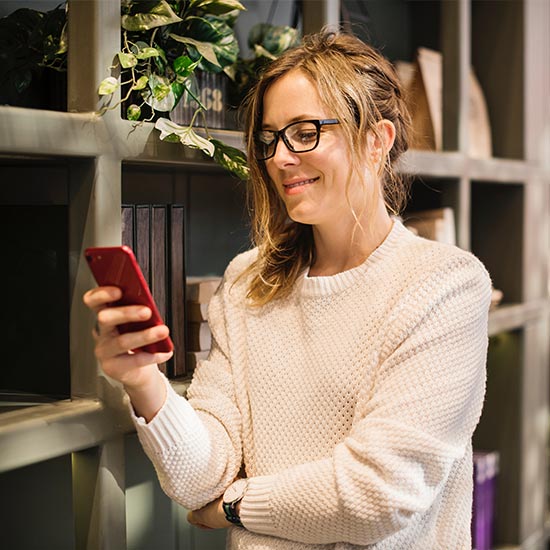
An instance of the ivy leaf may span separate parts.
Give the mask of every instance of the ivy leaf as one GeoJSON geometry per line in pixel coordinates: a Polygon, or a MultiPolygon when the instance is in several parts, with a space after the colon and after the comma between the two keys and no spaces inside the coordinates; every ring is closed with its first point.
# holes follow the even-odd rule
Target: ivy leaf
{"type": "Polygon", "coordinates": [[[199,149],[212,158],[215,152],[215,146],[211,141],[196,134],[192,128],[193,127],[183,127],[165,118],[159,118],[155,124],[155,128],[161,132],[160,139],[163,140],[174,134],[178,136],[180,142],[184,145],[191,148],[199,149]]]}
{"type": "Polygon", "coordinates": [[[127,112],[127,119],[130,120],[135,121],[139,120],[139,119],[141,115],[141,110],[140,106],[133,104],[128,107],[127,112]]]}
{"type": "Polygon", "coordinates": [[[206,59],[215,66],[222,68],[221,67],[218,61],[215,53],[212,44],[205,42],[201,42],[188,37],[179,36],[172,33],[170,37],[179,42],[187,44],[193,46],[197,50],[200,55],[206,59]]]}
{"type": "Polygon", "coordinates": [[[113,77],[108,77],[103,80],[100,84],[98,91],[98,95],[109,95],[115,92],[119,88],[120,84],[117,78],[113,77]]]}
{"type": "Polygon", "coordinates": [[[221,166],[242,180],[247,180],[249,176],[249,170],[246,157],[243,152],[220,141],[211,138],[211,142],[215,145],[214,160],[221,166]]]}
{"type": "Polygon", "coordinates": [[[157,57],[161,55],[160,51],[156,48],[151,47],[147,47],[142,49],[136,55],[137,59],[147,59],[153,57],[157,57]]]}
{"type": "MultiPolygon", "coordinates": [[[[210,59],[206,58],[200,64],[200,68],[209,72],[219,72],[224,67],[236,63],[239,52],[239,46],[232,28],[224,21],[218,18],[209,15],[199,18],[200,17],[187,18],[185,22],[190,22],[185,36],[195,39],[199,38],[210,43],[218,64],[211,64],[210,59]]],[[[198,57],[198,53],[194,51],[192,47],[188,48],[190,57],[196,60],[198,57]]]]}
{"type": "Polygon", "coordinates": [[[173,10],[166,0],[162,0],[145,13],[139,13],[132,15],[122,15],[122,26],[125,30],[132,31],[142,31],[183,21],[173,10]]]}
{"type": "Polygon", "coordinates": [[[193,73],[193,72],[199,64],[201,60],[193,62],[191,58],[187,56],[180,56],[174,60],[173,65],[174,70],[179,77],[186,78],[193,73]]]}
{"type": "Polygon", "coordinates": [[[183,85],[177,82],[171,82],[168,78],[153,73],[149,78],[148,83],[148,88],[144,88],[142,92],[142,96],[146,103],[151,106],[154,110],[161,112],[167,112],[173,110],[179,101],[184,91],[183,85]]]}
{"type": "Polygon", "coordinates": [[[133,67],[137,65],[138,61],[137,57],[134,54],[130,53],[119,52],[118,55],[119,61],[122,67],[126,69],[129,68],[133,67]]]}
{"type": "Polygon", "coordinates": [[[202,9],[213,15],[221,15],[234,10],[247,10],[238,0],[191,0],[190,5],[193,9],[202,9]]]}
{"type": "Polygon", "coordinates": [[[146,76],[141,76],[137,81],[132,87],[133,90],[141,90],[145,88],[147,86],[149,78],[146,76]]]}
{"type": "Polygon", "coordinates": [[[259,44],[255,44],[254,47],[254,53],[256,57],[264,57],[271,60],[275,60],[277,58],[262,46],[259,44]]]}

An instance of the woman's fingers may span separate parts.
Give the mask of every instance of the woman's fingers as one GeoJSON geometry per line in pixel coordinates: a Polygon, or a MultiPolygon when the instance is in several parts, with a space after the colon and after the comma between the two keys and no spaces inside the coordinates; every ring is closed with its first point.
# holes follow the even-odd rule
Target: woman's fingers
{"type": "Polygon", "coordinates": [[[165,325],[160,325],[136,332],[131,332],[120,334],[116,330],[115,326],[106,325],[100,324],[100,336],[95,350],[97,358],[102,362],[112,357],[127,353],[132,350],[140,348],[146,345],[158,342],[165,339],[169,334],[169,328],[165,325]]]}
{"type": "Polygon", "coordinates": [[[150,318],[152,314],[151,309],[146,306],[140,305],[133,305],[129,306],[122,306],[114,308],[107,307],[99,310],[97,314],[98,322],[104,327],[111,328],[124,323],[144,321],[150,318]]]}
{"type": "Polygon", "coordinates": [[[122,291],[117,287],[108,287],[99,287],[91,289],[84,294],[83,299],[84,303],[91,309],[96,312],[103,308],[111,302],[118,300],[122,297],[122,291]]]}

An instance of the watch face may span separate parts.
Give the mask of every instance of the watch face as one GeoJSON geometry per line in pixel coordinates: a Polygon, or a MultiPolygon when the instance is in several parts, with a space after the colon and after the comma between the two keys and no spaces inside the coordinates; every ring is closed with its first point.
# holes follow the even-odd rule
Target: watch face
{"type": "Polygon", "coordinates": [[[248,479],[238,479],[231,485],[227,489],[224,494],[223,501],[226,503],[232,503],[242,499],[248,484],[248,479]]]}

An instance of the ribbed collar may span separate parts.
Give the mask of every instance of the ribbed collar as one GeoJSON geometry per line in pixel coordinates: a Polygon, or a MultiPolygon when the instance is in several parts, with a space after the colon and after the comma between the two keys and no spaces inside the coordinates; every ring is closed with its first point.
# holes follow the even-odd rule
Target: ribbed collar
{"type": "Polygon", "coordinates": [[[403,245],[403,238],[409,237],[413,236],[398,219],[394,219],[393,227],[385,239],[368,257],[363,263],[356,267],[331,276],[319,276],[311,277],[307,275],[308,269],[303,272],[301,276],[302,280],[301,294],[306,297],[323,296],[339,293],[353,285],[354,283],[363,278],[366,272],[389,256],[393,254],[397,247],[403,245]]]}

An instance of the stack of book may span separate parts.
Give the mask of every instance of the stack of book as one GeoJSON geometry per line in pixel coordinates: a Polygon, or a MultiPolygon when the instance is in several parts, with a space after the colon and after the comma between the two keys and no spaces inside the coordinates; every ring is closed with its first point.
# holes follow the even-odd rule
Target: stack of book
{"type": "Polygon", "coordinates": [[[208,322],[208,308],[210,300],[221,282],[221,277],[188,277],[186,287],[186,300],[187,336],[186,346],[187,350],[187,355],[186,359],[188,372],[193,371],[198,361],[206,358],[210,350],[212,342],[212,336],[208,322]]]}
{"type": "Polygon", "coordinates": [[[185,361],[185,257],[184,224],[184,206],[179,204],[139,204],[137,205],[122,205],[122,244],[129,246],[133,249],[144,276],[149,285],[160,314],[170,329],[171,337],[174,343],[174,356],[166,363],[158,366],[169,377],[180,377],[187,373],[185,361]]]}
{"type": "Polygon", "coordinates": [[[409,213],[404,217],[404,224],[415,233],[422,237],[452,245],[456,245],[456,233],[454,213],[453,209],[448,207],[426,210],[409,213]]]}
{"type": "Polygon", "coordinates": [[[474,462],[474,480],[473,503],[472,526],[472,542],[473,550],[492,550],[494,523],[494,510],[496,478],[498,472],[499,456],[498,452],[474,452],[473,458],[474,462]]]}

